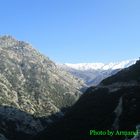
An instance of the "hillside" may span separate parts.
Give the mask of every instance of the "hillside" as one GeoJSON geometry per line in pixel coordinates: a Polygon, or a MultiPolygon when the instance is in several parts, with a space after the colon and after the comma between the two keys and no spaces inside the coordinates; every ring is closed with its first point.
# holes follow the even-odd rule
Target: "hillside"
{"type": "MultiPolygon", "coordinates": [[[[78,101],[65,116],[63,119],[52,125],[51,125],[47,131],[44,131],[36,136],[33,140],[44,140],[49,139],[54,140],[58,139],[65,140],[94,140],[130,140],[135,135],[128,136],[122,135],[104,136],[103,135],[97,136],[90,136],[90,130],[94,130],[101,131],[99,130],[108,131],[106,130],[115,131],[136,131],[136,127],[138,128],[140,124],[140,119],[139,121],[140,115],[140,80],[139,82],[140,74],[140,61],[137,61],[134,65],[121,71],[117,74],[109,78],[104,80],[99,86],[95,87],[91,87],[87,90],[85,94],[82,95],[78,101]]],[[[139,136],[135,136],[134,140],[139,140],[139,136]]]]}
{"type": "Polygon", "coordinates": [[[113,75],[113,76],[106,79],[102,81],[103,86],[104,85],[108,85],[112,84],[116,82],[126,82],[130,81],[128,82],[132,81],[131,82],[135,81],[136,82],[140,82],[140,75],[139,77],[140,73],[140,61],[138,61],[137,60],[136,65],[131,66],[128,68],[124,69],[116,74],[117,75],[113,75]]]}
{"type": "Polygon", "coordinates": [[[0,116],[1,120],[0,125],[0,133],[5,134],[12,139],[17,139],[13,135],[18,132],[27,134],[31,135],[44,129],[44,124],[42,124],[40,120],[34,118],[40,118],[45,117],[47,123],[53,121],[49,118],[50,119],[46,119],[53,114],[57,114],[57,116],[63,116],[63,112],[61,112],[61,109],[66,108],[72,105],[76,102],[79,97],[81,93],[80,89],[83,87],[83,83],[68,73],[59,69],[49,58],[41,54],[37,51],[29,44],[25,42],[17,40],[10,36],[1,36],[0,39],[0,100],[0,116]],[[11,128],[15,133],[13,134],[9,131],[12,131],[9,129],[12,124],[16,124],[11,128]]]}

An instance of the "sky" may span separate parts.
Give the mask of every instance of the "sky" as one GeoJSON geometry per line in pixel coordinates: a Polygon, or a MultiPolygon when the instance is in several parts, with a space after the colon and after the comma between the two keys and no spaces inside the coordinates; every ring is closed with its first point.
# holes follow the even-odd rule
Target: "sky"
{"type": "Polygon", "coordinates": [[[54,61],[58,63],[82,63],[101,62],[105,63],[118,61],[137,58],[140,56],[140,0],[0,0],[0,35],[11,35],[17,39],[22,40],[28,42],[33,45],[33,47],[40,51],[43,54],[47,56],[54,61]]]}

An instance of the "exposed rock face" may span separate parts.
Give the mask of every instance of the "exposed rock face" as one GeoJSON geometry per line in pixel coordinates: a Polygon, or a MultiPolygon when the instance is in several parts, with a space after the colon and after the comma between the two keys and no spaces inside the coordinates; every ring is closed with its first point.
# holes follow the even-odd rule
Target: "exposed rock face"
{"type": "Polygon", "coordinates": [[[46,131],[44,131],[37,136],[34,140],[44,140],[49,139],[54,140],[58,139],[65,140],[79,140],[83,139],[88,140],[124,140],[128,139],[135,140],[139,140],[139,136],[119,135],[114,135],[111,137],[106,135],[104,136],[89,136],[90,130],[110,130],[117,131],[115,130],[131,131],[135,131],[137,126],[140,124],[140,61],[137,61],[136,64],[119,72],[119,73],[102,81],[100,85],[96,87],[90,87],[81,97],[77,102],[65,116],[64,118],[55,124],[54,124],[46,131]]]}
{"type": "MultiPolygon", "coordinates": [[[[68,107],[75,103],[79,97],[80,93],[80,89],[82,88],[83,84],[80,80],[76,79],[68,73],[57,68],[57,66],[48,58],[42,55],[34,49],[33,49],[31,45],[22,41],[18,41],[10,36],[2,36],[0,39],[0,106],[1,104],[0,111],[0,117],[8,120],[13,119],[15,124],[17,120],[22,125],[14,124],[16,125],[15,129],[19,129],[22,132],[27,133],[26,128],[22,128],[22,126],[27,127],[28,124],[33,129],[28,130],[28,133],[32,134],[43,129],[41,122],[37,121],[32,117],[28,115],[23,115],[22,111],[35,117],[46,117],[59,112],[60,116],[62,114],[60,110],[63,108],[68,107]],[[14,109],[7,109],[9,108],[3,109],[3,105],[14,109]],[[15,109],[19,109],[18,113],[15,109]],[[10,115],[5,115],[9,113],[10,115]],[[2,117],[6,116],[6,118],[2,117]]],[[[8,127],[8,123],[3,127],[8,127]]],[[[3,126],[3,124],[0,125],[3,126]]]]}

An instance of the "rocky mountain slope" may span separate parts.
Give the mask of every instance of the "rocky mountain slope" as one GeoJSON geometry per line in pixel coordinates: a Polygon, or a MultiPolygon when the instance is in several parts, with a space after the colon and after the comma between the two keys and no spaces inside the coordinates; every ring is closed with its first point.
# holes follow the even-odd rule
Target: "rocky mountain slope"
{"type": "Polygon", "coordinates": [[[126,68],[134,64],[135,64],[136,60],[136,59],[132,60],[128,60],[119,62],[110,63],[106,64],[102,63],[87,63],[71,64],[68,63],[64,64],[58,64],[58,65],[60,68],[65,70],[69,72],[73,75],[81,79],[89,86],[95,86],[99,84],[102,80],[110,76],[115,74],[119,71],[124,68],[126,68]]]}
{"type": "MultiPolygon", "coordinates": [[[[38,119],[43,117],[47,119],[47,122],[51,122],[53,120],[47,118],[53,114],[57,114],[57,116],[63,116],[63,111],[62,113],[60,109],[68,107],[75,103],[81,94],[80,90],[84,84],[79,80],[65,71],[61,70],[48,58],[44,56],[34,49],[33,49],[31,45],[25,42],[17,40],[10,36],[1,36],[0,39],[0,119],[0,133],[6,136],[11,139],[16,139],[15,132],[17,135],[22,133],[32,135],[44,129],[44,124],[38,119]]],[[[21,136],[20,140],[23,138],[21,136]]]]}
{"type": "Polygon", "coordinates": [[[55,140],[57,139],[66,140],[96,140],[140,140],[140,135],[128,135],[127,131],[136,131],[136,128],[139,129],[140,123],[140,61],[138,61],[133,65],[104,80],[96,87],[91,87],[87,90],[85,94],[83,94],[77,102],[64,117],[63,119],[52,125],[45,132],[45,130],[34,138],[34,140],[44,140],[48,139],[55,140]],[[108,131],[106,130],[114,131],[115,134],[117,130],[120,131],[125,131],[125,134],[109,136],[110,135],[90,135],[90,130],[101,131],[108,131]]]}

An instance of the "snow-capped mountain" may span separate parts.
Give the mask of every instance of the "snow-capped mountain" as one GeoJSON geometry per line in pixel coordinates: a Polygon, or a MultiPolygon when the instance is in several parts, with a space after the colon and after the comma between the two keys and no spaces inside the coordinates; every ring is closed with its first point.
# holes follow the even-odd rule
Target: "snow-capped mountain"
{"type": "Polygon", "coordinates": [[[91,69],[95,70],[99,70],[100,69],[105,70],[112,69],[112,70],[125,68],[130,66],[134,64],[135,64],[135,63],[137,59],[133,59],[135,60],[129,60],[118,62],[113,62],[105,64],[103,63],[85,63],[71,64],[69,63],[63,64],[71,68],[78,70],[83,70],[81,71],[88,70],[93,70],[91,69]]]}
{"type": "Polygon", "coordinates": [[[103,63],[86,63],[70,64],[72,63],[58,64],[58,65],[60,68],[65,70],[69,72],[78,78],[82,79],[85,83],[86,84],[89,86],[97,85],[104,79],[112,75],[117,73],[119,71],[124,68],[126,68],[134,64],[135,64],[135,63],[137,59],[132,59],[134,60],[129,60],[118,62],[113,62],[105,64],[103,63]]]}

